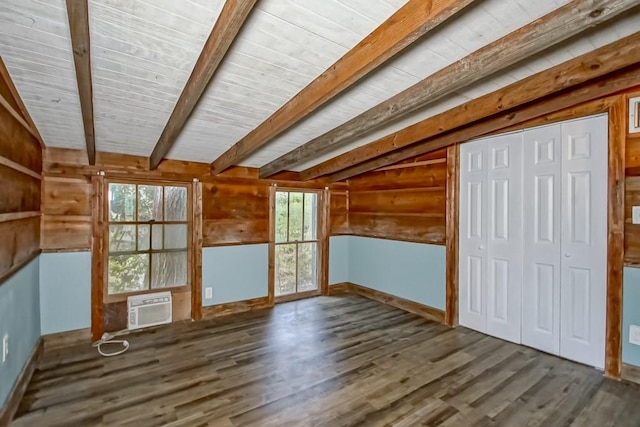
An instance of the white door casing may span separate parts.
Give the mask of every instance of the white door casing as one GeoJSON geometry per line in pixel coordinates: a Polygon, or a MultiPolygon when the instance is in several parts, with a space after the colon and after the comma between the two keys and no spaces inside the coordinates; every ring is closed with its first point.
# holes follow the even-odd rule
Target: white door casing
{"type": "Polygon", "coordinates": [[[561,283],[560,356],[600,368],[604,368],[605,346],[607,265],[607,211],[608,125],[607,116],[599,116],[562,124],[563,151],[562,156],[562,200],[561,283]]]}
{"type": "Polygon", "coordinates": [[[487,240],[486,271],[487,296],[486,301],[487,323],[487,333],[494,336],[517,343],[521,342],[522,236],[522,133],[511,133],[490,138],[487,142],[488,161],[487,166],[487,224],[486,228],[487,240]]]}
{"type": "Polygon", "coordinates": [[[459,241],[459,324],[481,332],[486,332],[486,259],[486,199],[487,165],[487,146],[486,141],[474,141],[476,142],[461,145],[460,154],[460,167],[461,171],[460,182],[461,196],[460,200],[459,241]]]}
{"type": "Polygon", "coordinates": [[[522,343],[529,346],[554,354],[560,354],[560,292],[561,250],[561,209],[562,130],[560,125],[551,125],[528,130],[523,133],[524,166],[523,171],[523,264],[522,343]]]}

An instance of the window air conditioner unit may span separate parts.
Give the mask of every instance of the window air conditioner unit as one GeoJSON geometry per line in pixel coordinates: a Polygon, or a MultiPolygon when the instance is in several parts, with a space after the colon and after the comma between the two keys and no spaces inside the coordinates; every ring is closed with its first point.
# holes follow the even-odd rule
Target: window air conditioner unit
{"type": "Polygon", "coordinates": [[[156,293],[132,296],[128,297],[128,329],[130,330],[170,323],[172,322],[172,297],[171,292],[156,293]]]}

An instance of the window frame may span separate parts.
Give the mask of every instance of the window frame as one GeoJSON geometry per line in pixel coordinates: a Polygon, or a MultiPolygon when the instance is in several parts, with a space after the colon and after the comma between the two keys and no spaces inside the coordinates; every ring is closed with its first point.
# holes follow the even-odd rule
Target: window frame
{"type": "MultiPolygon", "coordinates": [[[[326,275],[324,271],[327,260],[325,259],[326,237],[325,225],[326,219],[326,191],[314,188],[294,187],[285,186],[287,187],[274,186],[271,193],[270,224],[270,263],[272,266],[270,276],[270,292],[275,303],[285,302],[323,294],[326,288],[325,279],[326,275]],[[298,266],[296,255],[296,292],[276,296],[276,247],[280,245],[296,244],[296,253],[298,249],[298,245],[304,243],[316,243],[316,280],[317,288],[310,291],[298,291],[298,266]],[[312,240],[304,240],[304,227],[301,223],[302,231],[302,239],[295,241],[288,241],[276,242],[276,200],[278,192],[295,193],[306,193],[311,193],[316,195],[316,210],[315,214],[316,226],[316,237],[312,240]]],[[[290,210],[290,201],[288,200],[287,210],[290,210]]],[[[304,220],[304,208],[302,215],[304,220]]],[[[286,236],[289,237],[289,229],[286,236]]],[[[289,228],[289,223],[287,223],[287,229],[289,228]]],[[[287,216],[289,222],[289,212],[287,216]]]]}
{"type": "MultiPolygon", "coordinates": [[[[193,225],[194,221],[192,201],[193,196],[191,183],[182,181],[133,179],[114,178],[104,179],[104,189],[103,206],[105,222],[104,233],[104,265],[103,298],[105,304],[125,301],[131,296],[169,291],[173,293],[191,291],[193,281],[192,272],[193,260],[193,225]],[[150,225],[179,224],[187,224],[186,244],[187,262],[186,268],[187,278],[186,284],[178,286],[159,288],[149,288],[138,291],[109,294],[109,259],[112,254],[110,250],[110,228],[112,224],[131,225],[150,225]],[[187,192],[186,207],[186,221],[111,221],[109,209],[109,189],[111,184],[136,185],[135,219],[138,219],[138,195],[137,186],[163,186],[163,217],[164,215],[164,187],[178,187],[185,188],[187,192]]],[[[115,255],[149,254],[149,275],[152,276],[152,267],[151,258],[153,253],[161,253],[184,252],[184,249],[170,249],[152,250],[152,234],[149,238],[149,249],[141,251],[126,251],[115,253],[115,255]]]]}

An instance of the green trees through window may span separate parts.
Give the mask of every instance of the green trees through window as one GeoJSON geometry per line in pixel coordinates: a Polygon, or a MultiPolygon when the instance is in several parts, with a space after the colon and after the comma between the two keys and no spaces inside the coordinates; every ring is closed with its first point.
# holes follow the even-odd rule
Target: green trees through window
{"type": "Polygon", "coordinates": [[[187,285],[188,253],[187,187],[110,183],[108,194],[109,201],[108,214],[109,227],[108,242],[109,253],[108,266],[108,288],[109,294],[133,292],[156,288],[163,288],[187,285]]]}
{"type": "Polygon", "coordinates": [[[293,192],[277,191],[276,194],[275,213],[275,295],[277,296],[318,289],[317,258],[317,216],[318,210],[316,193],[293,192]]]}

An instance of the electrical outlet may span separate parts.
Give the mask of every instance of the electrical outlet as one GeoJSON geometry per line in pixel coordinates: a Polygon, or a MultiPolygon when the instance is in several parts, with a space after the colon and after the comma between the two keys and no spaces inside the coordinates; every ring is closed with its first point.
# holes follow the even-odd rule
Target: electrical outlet
{"type": "Polygon", "coordinates": [[[212,287],[206,287],[205,290],[205,298],[207,299],[211,299],[213,295],[212,294],[212,287]]]}
{"type": "Polygon", "coordinates": [[[629,334],[629,342],[632,344],[636,345],[640,345],[640,326],[636,325],[630,325],[629,334]]]}
{"type": "Polygon", "coordinates": [[[8,359],[9,353],[9,338],[8,334],[5,334],[2,341],[2,362],[4,363],[8,359]]]}

